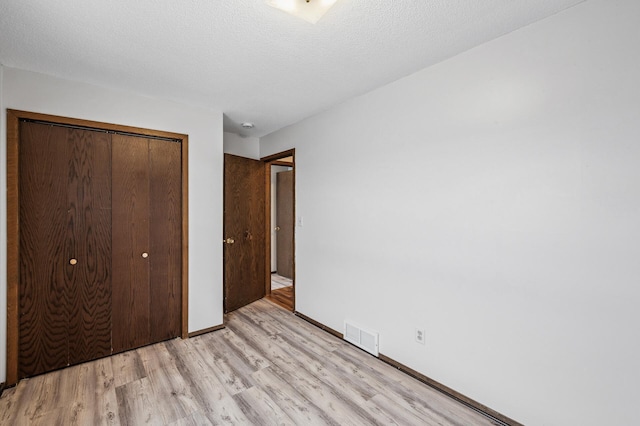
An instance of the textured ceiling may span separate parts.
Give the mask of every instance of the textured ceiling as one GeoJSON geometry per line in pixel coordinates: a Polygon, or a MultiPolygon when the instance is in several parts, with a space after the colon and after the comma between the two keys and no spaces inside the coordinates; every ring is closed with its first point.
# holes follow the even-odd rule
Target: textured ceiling
{"type": "Polygon", "coordinates": [[[0,0],[0,62],[4,65],[220,110],[225,114],[225,130],[247,136],[261,136],[298,121],[352,97],[366,92],[583,1],[571,0],[340,0],[315,26],[269,6],[262,0],[0,0]],[[244,121],[255,122],[255,129],[243,130],[238,124],[244,121]]]}

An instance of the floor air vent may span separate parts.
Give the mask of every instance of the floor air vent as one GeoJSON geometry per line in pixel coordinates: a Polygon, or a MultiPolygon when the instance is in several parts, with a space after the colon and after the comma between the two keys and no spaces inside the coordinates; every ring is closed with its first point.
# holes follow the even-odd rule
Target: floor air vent
{"type": "Polygon", "coordinates": [[[345,321],[344,338],[345,340],[370,353],[378,357],[378,333],[369,331],[358,326],[349,321],[345,321]]]}

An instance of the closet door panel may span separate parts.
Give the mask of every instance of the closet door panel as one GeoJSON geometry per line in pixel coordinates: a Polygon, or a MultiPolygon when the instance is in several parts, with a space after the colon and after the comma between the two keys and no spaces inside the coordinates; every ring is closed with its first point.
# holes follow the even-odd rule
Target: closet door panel
{"type": "Polygon", "coordinates": [[[151,341],[156,342],[179,336],[181,324],[180,312],[181,304],[181,199],[182,195],[181,172],[181,147],[179,143],[163,140],[149,140],[150,173],[150,260],[151,341]]]}
{"type": "Polygon", "coordinates": [[[132,136],[112,135],[112,244],[113,350],[118,352],[148,344],[150,335],[149,258],[143,255],[149,252],[149,143],[147,139],[132,136]]]}
{"type": "Polygon", "coordinates": [[[68,164],[67,139],[68,129],[42,124],[22,122],[20,126],[19,167],[19,216],[20,224],[19,247],[20,251],[19,280],[19,377],[26,377],[66,366],[68,362],[68,318],[66,298],[66,288],[73,279],[74,269],[69,263],[69,253],[66,245],[70,238],[67,210],[67,176],[68,164]]]}
{"type": "Polygon", "coordinates": [[[69,249],[70,257],[76,259],[77,263],[73,268],[75,276],[68,293],[69,319],[69,364],[75,364],[111,354],[111,138],[108,133],[84,130],[70,130],[68,144],[70,151],[70,165],[68,175],[68,189],[69,249]]]}

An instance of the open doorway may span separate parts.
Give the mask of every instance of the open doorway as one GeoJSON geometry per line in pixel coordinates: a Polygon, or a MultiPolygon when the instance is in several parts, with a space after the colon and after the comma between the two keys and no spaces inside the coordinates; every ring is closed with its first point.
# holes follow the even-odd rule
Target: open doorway
{"type": "Polygon", "coordinates": [[[267,198],[266,221],[268,225],[267,263],[269,267],[268,279],[265,285],[265,292],[268,299],[291,311],[295,309],[295,238],[294,234],[295,226],[295,167],[294,154],[293,150],[271,156],[264,159],[266,168],[267,198]]]}

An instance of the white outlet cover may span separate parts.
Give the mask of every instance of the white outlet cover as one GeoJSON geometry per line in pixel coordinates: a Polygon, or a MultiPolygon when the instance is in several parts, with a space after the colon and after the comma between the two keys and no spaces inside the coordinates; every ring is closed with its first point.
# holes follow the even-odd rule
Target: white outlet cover
{"type": "Polygon", "coordinates": [[[416,342],[417,342],[424,345],[425,343],[426,338],[425,337],[425,330],[423,329],[415,329],[415,338],[416,342]]]}

